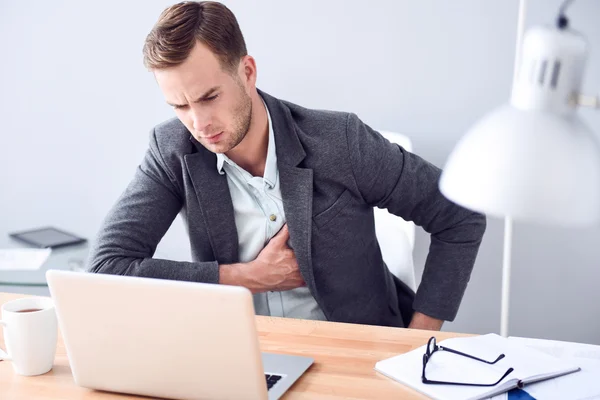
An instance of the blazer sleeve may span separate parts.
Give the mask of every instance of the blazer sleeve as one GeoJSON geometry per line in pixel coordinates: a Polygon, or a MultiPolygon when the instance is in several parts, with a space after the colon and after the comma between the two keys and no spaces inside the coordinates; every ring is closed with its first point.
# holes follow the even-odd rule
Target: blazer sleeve
{"type": "Polygon", "coordinates": [[[414,310],[435,318],[452,321],[456,315],[468,282],[486,226],[485,216],[465,209],[446,199],[439,190],[438,186],[441,170],[423,159],[386,140],[383,136],[366,125],[355,114],[348,114],[346,136],[350,162],[358,190],[366,203],[374,207],[385,208],[390,212],[422,227],[431,235],[431,242],[420,286],[417,291],[413,305],[414,310]]]}
{"type": "Polygon", "coordinates": [[[127,188],[105,218],[91,251],[88,266],[89,272],[200,282],[218,283],[219,273],[217,262],[179,262],[152,258],[158,244],[182,208],[183,198],[173,175],[169,171],[162,158],[154,131],[150,134],[150,143],[146,155],[127,188]]]}

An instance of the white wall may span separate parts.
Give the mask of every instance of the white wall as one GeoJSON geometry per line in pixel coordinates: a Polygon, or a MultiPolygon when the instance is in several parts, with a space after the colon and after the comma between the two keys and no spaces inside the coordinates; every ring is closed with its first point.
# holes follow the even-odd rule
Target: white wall
{"type": "MultiPolygon", "coordinates": [[[[69,0],[23,2],[0,0],[0,233],[50,224],[93,238],[105,214],[130,179],[145,150],[151,126],[172,116],[150,74],[142,67],[142,42],[160,13],[171,1],[118,1],[88,2],[69,0]]],[[[226,2],[238,17],[250,52],[257,59],[260,88],[276,96],[309,107],[353,111],[373,127],[406,133],[413,138],[416,152],[440,166],[461,134],[482,114],[508,99],[512,75],[517,8],[517,0],[464,0],[376,1],[308,0],[300,2],[230,0],[226,2]]],[[[517,224],[515,230],[511,334],[600,343],[600,296],[597,289],[599,278],[600,229],[566,230],[517,224]]],[[[458,319],[444,327],[448,330],[476,332],[498,331],[502,237],[502,221],[491,220],[458,319]]],[[[593,46],[585,86],[590,91],[600,93],[600,24],[600,2],[578,1],[571,8],[572,24],[586,34],[593,46]]],[[[189,246],[181,224],[178,220],[160,245],[157,256],[189,260],[189,246]]],[[[528,25],[552,21],[560,0],[529,0],[528,25]]],[[[427,235],[419,231],[415,254],[420,273],[429,242],[427,235]]],[[[600,113],[584,112],[584,117],[600,135],[600,113]]]]}

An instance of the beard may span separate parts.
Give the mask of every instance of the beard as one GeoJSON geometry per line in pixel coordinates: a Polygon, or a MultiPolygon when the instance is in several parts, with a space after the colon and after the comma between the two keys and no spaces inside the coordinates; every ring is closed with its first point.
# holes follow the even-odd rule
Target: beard
{"type": "Polygon", "coordinates": [[[232,111],[233,119],[232,129],[228,132],[224,130],[223,135],[223,139],[221,142],[213,144],[209,143],[202,143],[209,151],[216,153],[226,153],[238,145],[246,136],[250,128],[252,120],[252,99],[245,91],[241,83],[239,84],[240,94],[238,103],[234,106],[232,111]]]}
{"type": "Polygon", "coordinates": [[[227,151],[232,149],[240,143],[246,136],[250,128],[252,120],[252,101],[250,96],[241,88],[242,97],[239,103],[234,110],[234,127],[231,136],[227,142],[229,148],[227,151]]]}

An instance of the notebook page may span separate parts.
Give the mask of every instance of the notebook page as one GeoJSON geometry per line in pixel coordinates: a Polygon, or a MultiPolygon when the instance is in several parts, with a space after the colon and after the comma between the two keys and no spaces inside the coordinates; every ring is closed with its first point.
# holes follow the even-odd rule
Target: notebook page
{"type": "Polygon", "coordinates": [[[510,367],[515,368],[509,377],[525,380],[529,378],[553,375],[571,371],[578,370],[578,366],[568,362],[530,348],[522,344],[515,341],[506,339],[496,334],[488,334],[472,338],[456,338],[444,340],[441,344],[456,350],[475,355],[481,358],[492,359],[502,353],[506,355],[506,357],[493,366],[505,370],[510,367]],[[490,352],[490,357],[482,357],[476,354],[485,354],[486,351],[490,352]]]}
{"type": "Polygon", "coordinates": [[[580,372],[525,386],[525,390],[536,398],[542,399],[554,396],[576,400],[600,400],[600,346],[568,342],[511,337],[508,340],[516,341],[529,347],[558,357],[582,368],[580,372]]]}
{"type": "MultiPolygon", "coordinates": [[[[415,350],[377,363],[375,369],[381,373],[406,385],[434,399],[461,400],[473,398],[480,398],[500,390],[506,390],[516,386],[517,379],[511,374],[497,387],[478,387],[424,384],[421,380],[423,361],[426,345],[415,350]]],[[[434,353],[427,365],[426,374],[427,378],[431,380],[451,381],[475,383],[492,383],[498,380],[508,368],[504,366],[490,365],[444,351],[439,351],[434,353]]],[[[492,355],[494,350],[485,349],[479,353],[470,353],[474,355],[495,359],[499,354],[492,355]]]]}

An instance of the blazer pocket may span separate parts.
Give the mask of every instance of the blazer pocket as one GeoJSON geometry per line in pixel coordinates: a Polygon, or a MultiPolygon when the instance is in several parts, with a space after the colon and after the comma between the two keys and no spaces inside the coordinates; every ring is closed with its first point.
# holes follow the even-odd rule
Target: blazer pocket
{"type": "Polygon", "coordinates": [[[331,221],[335,217],[339,214],[342,209],[348,204],[351,199],[352,195],[347,188],[334,203],[325,210],[314,216],[313,217],[313,221],[318,227],[322,227],[331,221]]]}

